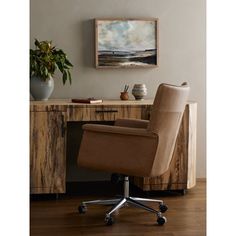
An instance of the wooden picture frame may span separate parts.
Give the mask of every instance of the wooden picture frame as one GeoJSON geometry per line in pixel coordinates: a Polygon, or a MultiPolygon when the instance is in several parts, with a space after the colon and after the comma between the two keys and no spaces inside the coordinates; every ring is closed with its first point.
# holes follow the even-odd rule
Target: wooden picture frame
{"type": "Polygon", "coordinates": [[[159,23],[158,18],[132,19],[121,18],[111,19],[105,18],[107,19],[95,19],[95,64],[96,68],[136,68],[140,67],[142,68],[157,67],[159,58],[159,44],[158,40],[159,28],[159,23]]]}

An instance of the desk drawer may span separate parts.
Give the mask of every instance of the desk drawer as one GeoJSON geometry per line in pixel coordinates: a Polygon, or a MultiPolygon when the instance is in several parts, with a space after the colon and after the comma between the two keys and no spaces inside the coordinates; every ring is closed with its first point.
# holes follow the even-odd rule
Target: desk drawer
{"type": "Polygon", "coordinates": [[[140,107],[133,107],[129,106],[115,107],[114,106],[110,107],[106,106],[106,107],[102,106],[99,106],[95,107],[78,108],[72,107],[74,108],[69,108],[67,113],[68,117],[68,121],[112,121],[117,119],[118,118],[132,118],[141,119],[142,115],[142,108],[140,107]]]}

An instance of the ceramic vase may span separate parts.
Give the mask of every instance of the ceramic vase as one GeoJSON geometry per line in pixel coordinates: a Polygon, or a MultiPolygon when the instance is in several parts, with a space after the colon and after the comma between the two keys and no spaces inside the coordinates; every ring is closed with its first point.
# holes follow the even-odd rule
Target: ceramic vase
{"type": "Polygon", "coordinates": [[[36,100],[40,100],[44,101],[48,100],[48,99],[51,95],[53,91],[54,87],[54,81],[52,77],[49,78],[45,81],[40,78],[41,77],[32,76],[30,80],[30,92],[34,99],[36,100]]]}
{"type": "Polygon", "coordinates": [[[143,100],[144,98],[147,94],[147,89],[145,84],[135,84],[132,90],[132,93],[136,100],[143,100]]]}

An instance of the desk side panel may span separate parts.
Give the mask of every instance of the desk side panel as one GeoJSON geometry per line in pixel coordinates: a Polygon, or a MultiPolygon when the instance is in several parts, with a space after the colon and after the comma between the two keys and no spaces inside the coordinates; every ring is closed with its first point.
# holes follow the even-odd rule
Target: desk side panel
{"type": "Polygon", "coordinates": [[[196,144],[196,114],[196,104],[192,103],[187,105],[183,116],[179,132],[177,138],[172,160],[170,166],[170,167],[166,173],[160,176],[152,178],[147,178],[133,177],[133,181],[135,185],[139,187],[145,191],[158,190],[181,190],[190,188],[194,186],[196,182],[196,148],[195,150],[196,144]]]}
{"type": "Polygon", "coordinates": [[[66,168],[65,143],[65,135],[63,127],[65,122],[65,118],[63,112],[47,112],[42,111],[38,112],[30,112],[30,193],[65,193],[65,172],[66,168]]]}

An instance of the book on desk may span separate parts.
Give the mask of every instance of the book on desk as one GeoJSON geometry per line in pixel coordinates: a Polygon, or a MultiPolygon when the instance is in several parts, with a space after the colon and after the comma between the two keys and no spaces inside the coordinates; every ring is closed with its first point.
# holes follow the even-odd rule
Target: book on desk
{"type": "Polygon", "coordinates": [[[90,98],[75,98],[70,100],[72,101],[70,102],[77,103],[84,103],[89,104],[102,103],[103,100],[102,99],[90,98]]]}

